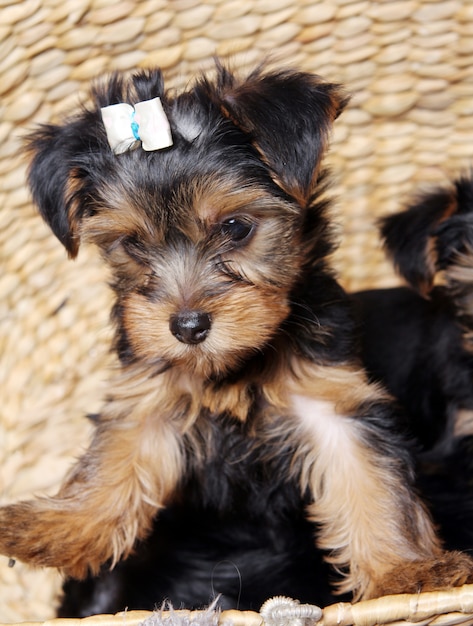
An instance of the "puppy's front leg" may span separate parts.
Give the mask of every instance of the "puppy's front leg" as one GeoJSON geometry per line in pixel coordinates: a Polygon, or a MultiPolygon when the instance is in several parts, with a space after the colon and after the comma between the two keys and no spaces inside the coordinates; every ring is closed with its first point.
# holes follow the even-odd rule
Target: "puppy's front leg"
{"type": "Polygon", "coordinates": [[[17,503],[0,508],[0,553],[35,565],[57,567],[73,577],[84,577],[89,571],[96,572],[101,564],[107,561],[115,562],[121,557],[129,553],[137,539],[145,536],[149,530],[156,511],[164,505],[169,494],[181,476],[183,461],[179,435],[171,420],[164,420],[152,412],[150,407],[134,398],[134,411],[125,416],[113,417],[117,403],[112,402],[104,411],[89,449],[78,462],[56,496],[17,503]]]}
{"type": "Polygon", "coordinates": [[[404,443],[391,424],[392,410],[376,389],[364,382],[362,373],[346,371],[328,372],[312,385],[318,399],[310,396],[308,386],[303,395],[292,395],[293,408],[300,425],[299,444],[302,455],[302,485],[312,491],[313,503],[309,508],[309,516],[318,526],[318,545],[327,553],[327,559],[344,577],[339,590],[352,592],[357,599],[373,597],[393,593],[412,593],[456,586],[473,580],[473,561],[464,554],[443,552],[427,511],[413,490],[410,460],[404,443]]]}

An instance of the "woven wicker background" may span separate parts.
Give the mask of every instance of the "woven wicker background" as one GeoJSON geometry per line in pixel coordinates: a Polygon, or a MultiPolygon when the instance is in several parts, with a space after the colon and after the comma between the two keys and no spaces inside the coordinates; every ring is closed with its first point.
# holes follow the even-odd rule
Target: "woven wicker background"
{"type": "MultiPolygon", "coordinates": [[[[423,1],[419,0],[370,1],[366,0],[207,0],[0,0],[0,493],[5,501],[53,489],[87,440],[88,426],[83,414],[97,409],[110,358],[107,352],[109,295],[104,284],[104,271],[94,251],[85,248],[77,261],[69,263],[61,246],[46,229],[31,207],[24,182],[25,166],[21,153],[21,135],[35,123],[54,119],[74,107],[94,76],[110,70],[159,65],[167,70],[170,85],[182,85],[197,70],[212,66],[212,55],[231,56],[236,67],[249,67],[270,53],[286,62],[346,84],[354,99],[336,126],[330,158],[336,175],[343,243],[336,259],[345,285],[350,288],[393,284],[395,280],[379,248],[374,223],[376,217],[399,208],[418,183],[438,182],[469,167],[473,156],[473,5],[470,0],[423,1]]],[[[33,571],[21,564],[9,570],[6,559],[0,558],[0,623],[51,618],[60,581],[55,573],[33,571]]]]}

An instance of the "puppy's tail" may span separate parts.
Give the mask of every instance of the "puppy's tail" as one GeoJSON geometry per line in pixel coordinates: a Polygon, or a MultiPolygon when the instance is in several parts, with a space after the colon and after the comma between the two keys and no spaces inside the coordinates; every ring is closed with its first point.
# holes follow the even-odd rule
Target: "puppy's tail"
{"type": "Polygon", "coordinates": [[[387,254],[392,259],[397,270],[409,284],[423,296],[427,298],[435,283],[443,283],[457,310],[459,316],[468,320],[468,327],[473,330],[473,172],[468,176],[460,177],[449,187],[436,189],[423,195],[405,211],[382,219],[380,223],[381,234],[387,254]]]}

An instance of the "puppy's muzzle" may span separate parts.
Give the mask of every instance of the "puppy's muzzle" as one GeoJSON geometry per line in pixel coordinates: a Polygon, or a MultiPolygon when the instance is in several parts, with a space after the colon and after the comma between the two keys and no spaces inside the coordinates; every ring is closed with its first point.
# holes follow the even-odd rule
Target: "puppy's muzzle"
{"type": "Polygon", "coordinates": [[[190,311],[184,311],[171,316],[169,325],[171,333],[182,343],[191,344],[195,344],[203,342],[209,333],[211,326],[211,319],[209,314],[204,312],[192,310],[190,311]]]}

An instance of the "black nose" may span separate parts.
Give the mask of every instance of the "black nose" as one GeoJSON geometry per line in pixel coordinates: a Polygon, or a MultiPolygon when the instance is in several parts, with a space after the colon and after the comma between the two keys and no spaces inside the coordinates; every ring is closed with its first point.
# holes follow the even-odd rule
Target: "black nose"
{"type": "Polygon", "coordinates": [[[209,314],[199,311],[191,311],[181,312],[170,317],[170,328],[171,332],[180,342],[190,344],[196,344],[205,340],[211,328],[211,319],[209,314]]]}

